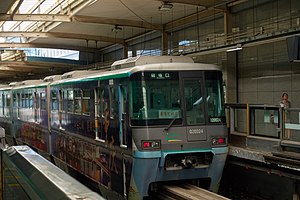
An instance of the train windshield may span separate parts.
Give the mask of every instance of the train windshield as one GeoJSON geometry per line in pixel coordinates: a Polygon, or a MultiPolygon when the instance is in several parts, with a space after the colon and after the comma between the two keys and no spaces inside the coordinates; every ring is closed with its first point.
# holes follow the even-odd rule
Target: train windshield
{"type": "Polygon", "coordinates": [[[193,72],[191,78],[185,77],[182,82],[179,78],[179,72],[142,72],[131,75],[131,98],[130,109],[131,125],[136,126],[163,125],[177,125],[185,123],[187,125],[199,125],[209,123],[225,123],[224,104],[224,98],[222,82],[222,73],[215,71],[207,71],[205,72],[200,72],[199,77],[195,77],[193,72]],[[204,79],[200,78],[204,75],[204,79]],[[179,91],[181,87],[183,91],[179,91]]]}
{"type": "Polygon", "coordinates": [[[182,112],[180,98],[180,88],[178,72],[141,72],[133,75],[131,79],[132,96],[131,109],[131,124],[139,126],[142,125],[168,125],[173,120],[173,125],[178,124],[182,124],[182,112]]]}

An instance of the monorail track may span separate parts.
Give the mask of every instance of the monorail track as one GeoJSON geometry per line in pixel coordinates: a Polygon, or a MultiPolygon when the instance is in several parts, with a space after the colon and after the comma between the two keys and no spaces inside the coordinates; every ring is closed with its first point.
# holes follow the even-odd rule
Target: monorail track
{"type": "Polygon", "coordinates": [[[229,199],[212,192],[209,191],[190,184],[183,184],[179,185],[163,185],[160,191],[152,195],[155,199],[174,200],[229,200],[229,199]]]}

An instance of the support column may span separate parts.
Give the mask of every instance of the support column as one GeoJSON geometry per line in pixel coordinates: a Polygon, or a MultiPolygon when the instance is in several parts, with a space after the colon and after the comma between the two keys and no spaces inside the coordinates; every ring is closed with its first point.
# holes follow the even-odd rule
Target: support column
{"type": "Polygon", "coordinates": [[[164,28],[162,31],[162,39],[161,44],[162,44],[161,49],[162,53],[161,51],[161,55],[167,55],[168,53],[168,35],[166,31],[165,30],[164,28]]]}
{"type": "Polygon", "coordinates": [[[224,13],[224,31],[225,35],[231,34],[232,32],[232,16],[230,7],[227,7],[226,5],[226,9],[224,13]]]}
{"type": "Polygon", "coordinates": [[[236,51],[232,51],[234,52],[227,52],[227,57],[226,76],[226,103],[239,103],[238,90],[238,52],[236,51]]]}
{"type": "Polygon", "coordinates": [[[128,58],[128,45],[126,42],[123,46],[123,58],[125,58],[123,59],[128,58]]]}

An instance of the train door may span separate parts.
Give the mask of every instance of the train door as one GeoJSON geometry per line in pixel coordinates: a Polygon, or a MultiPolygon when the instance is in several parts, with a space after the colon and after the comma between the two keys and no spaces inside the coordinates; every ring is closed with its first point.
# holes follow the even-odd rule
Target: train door
{"type": "Polygon", "coordinates": [[[37,93],[36,90],[33,94],[33,100],[34,98],[33,102],[34,116],[34,122],[37,123],[39,122],[39,111],[38,113],[39,109],[39,98],[37,93]]]}
{"type": "MultiPolygon", "coordinates": [[[[127,87],[121,84],[118,86],[119,110],[119,125],[120,123],[119,131],[120,148],[126,148],[127,150],[127,125],[128,121],[126,109],[127,97],[127,87]]],[[[123,181],[123,194],[125,198],[127,196],[126,175],[126,157],[125,153],[122,157],[122,161],[123,181]]]]}
{"type": "Polygon", "coordinates": [[[185,122],[187,128],[186,132],[188,141],[202,141],[207,140],[206,128],[205,127],[206,118],[205,109],[205,105],[206,99],[204,91],[204,82],[203,78],[202,73],[194,73],[186,72],[182,74],[183,92],[184,100],[185,122]]]}
{"type": "Polygon", "coordinates": [[[126,86],[120,85],[119,86],[118,90],[119,96],[119,111],[120,129],[119,128],[120,137],[119,135],[120,141],[120,146],[124,148],[127,148],[127,124],[128,122],[126,110],[127,94],[127,90],[126,86]]]}

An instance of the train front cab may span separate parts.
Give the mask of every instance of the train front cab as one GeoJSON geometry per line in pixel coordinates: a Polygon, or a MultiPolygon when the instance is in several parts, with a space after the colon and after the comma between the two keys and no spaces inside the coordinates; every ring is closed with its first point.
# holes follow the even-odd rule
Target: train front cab
{"type": "Polygon", "coordinates": [[[149,191],[161,183],[172,181],[180,181],[195,180],[201,183],[206,182],[209,189],[216,192],[218,189],[228,151],[225,119],[224,112],[224,106],[222,82],[222,72],[215,70],[206,70],[208,71],[174,72],[170,71],[150,72],[143,72],[135,74],[131,77],[130,88],[131,86],[130,118],[132,129],[133,145],[133,166],[130,191],[129,195],[130,199],[139,199],[149,195],[149,191]]]}

